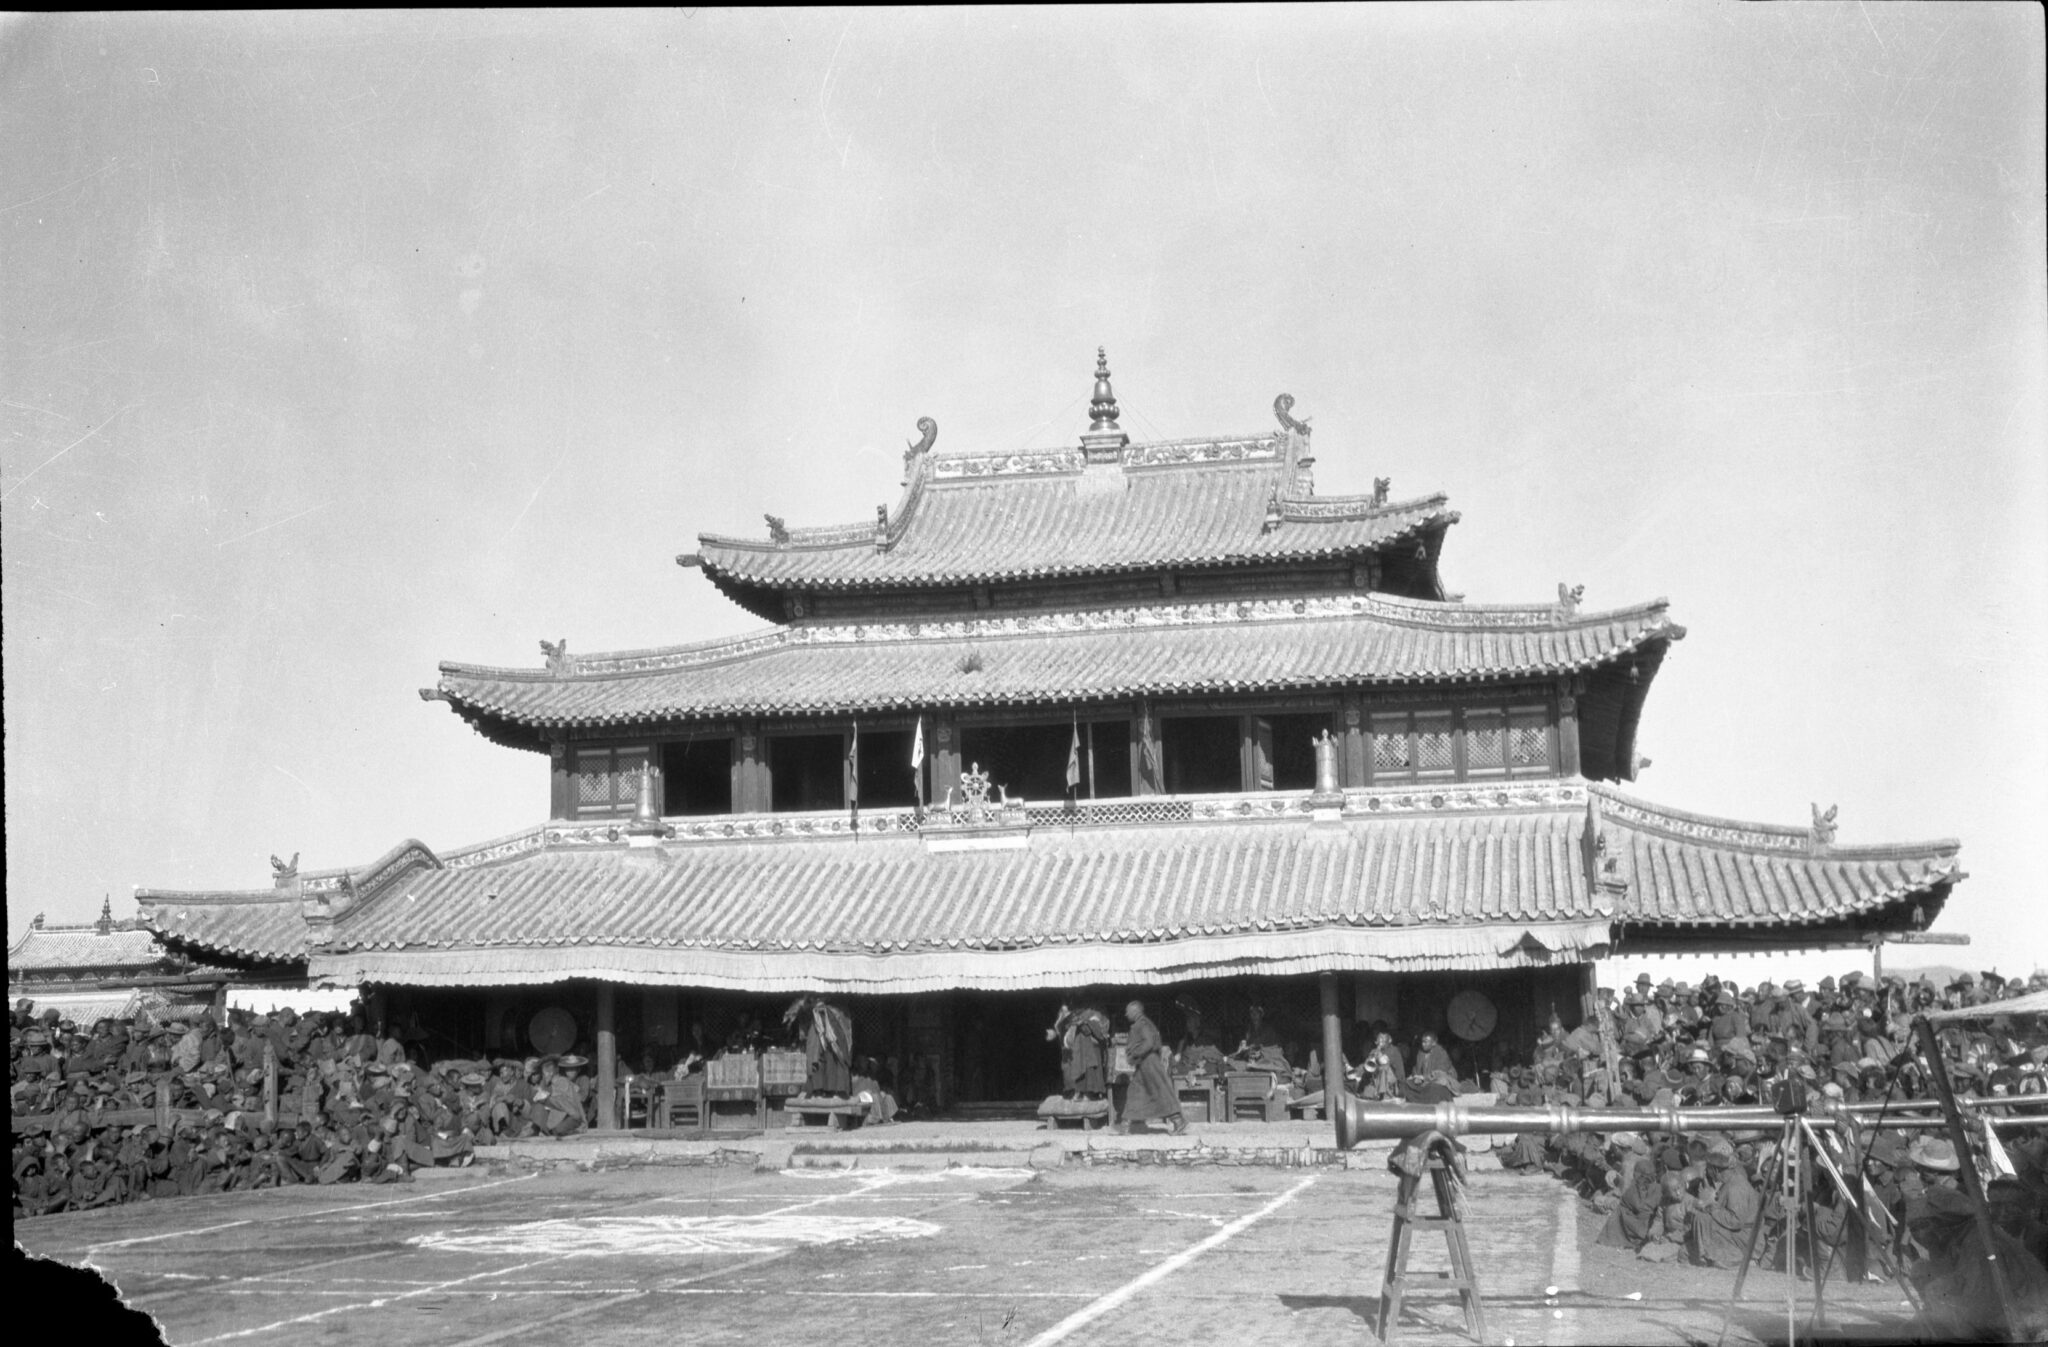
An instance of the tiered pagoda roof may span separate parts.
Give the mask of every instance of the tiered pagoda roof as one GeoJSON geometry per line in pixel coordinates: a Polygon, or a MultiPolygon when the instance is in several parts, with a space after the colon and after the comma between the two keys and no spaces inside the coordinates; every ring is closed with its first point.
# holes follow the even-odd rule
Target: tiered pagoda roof
{"type": "Polygon", "coordinates": [[[1435,585],[1434,561],[1445,528],[1458,519],[1441,494],[1395,503],[1378,496],[1313,496],[1294,439],[1285,432],[1126,445],[1100,480],[1079,448],[1007,454],[914,454],[908,488],[894,512],[859,524],[778,530],[765,540],[700,534],[698,551],[678,559],[698,566],[734,600],[766,617],[783,615],[767,595],[792,590],[916,589],[1053,577],[1227,568],[1266,563],[1361,558],[1402,549],[1435,585]]]}
{"type": "Polygon", "coordinates": [[[1753,938],[1782,947],[1847,943],[1864,932],[1924,925],[1962,875],[1955,841],[1880,847],[1835,846],[1808,830],[1741,824],[1660,808],[1599,784],[1568,780],[1345,792],[1336,820],[1316,821],[1312,799],[1300,793],[1138,799],[1036,811],[1012,848],[946,850],[953,823],[937,812],[920,825],[907,810],[863,813],[858,836],[845,813],[673,819],[659,847],[632,847],[618,825],[556,823],[441,858],[412,843],[332,888],[311,925],[297,894],[140,894],[149,925],[169,940],[213,948],[276,946],[296,918],[314,981],[452,986],[542,984],[572,977],[777,991],[801,987],[870,992],[1176,981],[1241,973],[1513,967],[1590,957],[1613,948],[1721,948],[1753,938]]]}
{"type": "Polygon", "coordinates": [[[465,719],[506,742],[539,743],[513,727],[551,728],[758,715],[862,712],[886,709],[1069,703],[1222,692],[1299,690],[1339,686],[1556,677],[1632,660],[1654,667],[1669,642],[1685,635],[1662,600],[1607,612],[1580,612],[1555,605],[1470,605],[1354,594],[873,623],[797,623],[738,638],[661,649],[583,656],[549,670],[513,670],[445,662],[438,685],[422,695],[449,702],[465,719]]]}

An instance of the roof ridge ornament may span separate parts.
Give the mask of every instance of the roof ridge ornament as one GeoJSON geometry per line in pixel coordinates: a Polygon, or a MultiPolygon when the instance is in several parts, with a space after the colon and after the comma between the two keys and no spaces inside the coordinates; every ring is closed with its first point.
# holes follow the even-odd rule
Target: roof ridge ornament
{"type": "Polygon", "coordinates": [[[1106,348],[1099,346],[1096,379],[1090,405],[1090,431],[1117,430],[1120,412],[1110,381],[1111,373],[1106,360],[1106,348]]]}
{"type": "Polygon", "coordinates": [[[1110,382],[1111,372],[1107,364],[1106,348],[1099,346],[1095,381],[1090,404],[1090,428],[1082,437],[1082,445],[1086,464],[1111,463],[1121,465],[1123,449],[1129,444],[1129,437],[1119,426],[1120,411],[1110,382]]]}
{"type": "Polygon", "coordinates": [[[111,911],[110,895],[103,895],[103,902],[101,914],[95,923],[95,929],[97,933],[103,936],[110,934],[115,926],[111,911]]]}
{"type": "Polygon", "coordinates": [[[1557,610],[1560,617],[1569,618],[1577,616],[1585,591],[1585,584],[1570,586],[1560,581],[1557,588],[1558,597],[1557,610]]]}
{"type": "Polygon", "coordinates": [[[562,677],[573,675],[576,671],[575,657],[568,652],[566,637],[551,643],[543,638],[538,642],[546,660],[546,669],[551,676],[562,677]]]}
{"type": "Polygon", "coordinates": [[[1305,437],[1312,435],[1311,418],[1296,419],[1290,414],[1295,402],[1293,395],[1283,392],[1276,397],[1273,407],[1276,418],[1283,429],[1305,437]]]}
{"type": "Polygon", "coordinates": [[[1811,849],[1817,852],[1825,852],[1834,842],[1837,830],[1838,805],[1831,804],[1824,812],[1816,802],[1810,802],[1812,819],[1810,834],[1811,849]]]}
{"type": "Polygon", "coordinates": [[[904,457],[904,477],[902,485],[908,485],[918,459],[934,446],[939,428],[933,418],[926,416],[918,418],[916,425],[922,438],[914,442],[908,442],[904,457]]]}

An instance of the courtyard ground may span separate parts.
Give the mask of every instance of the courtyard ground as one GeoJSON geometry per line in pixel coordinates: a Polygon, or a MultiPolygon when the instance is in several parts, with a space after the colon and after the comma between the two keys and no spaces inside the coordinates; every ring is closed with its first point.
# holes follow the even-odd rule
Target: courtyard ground
{"type": "MultiPolygon", "coordinates": [[[[738,1164],[473,1168],[403,1186],[299,1188],[146,1203],[17,1222],[16,1241],[30,1255],[97,1267],[174,1344],[352,1342],[470,1347],[516,1342],[942,1344],[1370,1342],[1396,1180],[1382,1168],[1066,1163],[1037,1169],[999,1151],[988,1164],[936,1156],[864,1155],[856,1167],[757,1169],[738,1164]]],[[[1505,1175],[1480,1158],[1471,1178],[1468,1225],[1493,1341],[1524,1344],[1713,1342],[1733,1283],[1730,1273],[1648,1264],[1593,1243],[1599,1220],[1552,1180],[1505,1175]]],[[[1895,1287],[1830,1284],[1827,1337],[1905,1340],[1914,1324],[1895,1287]]],[[[1757,1272],[1732,1320],[1730,1343],[1785,1340],[1785,1278],[1757,1272]]],[[[1467,1341],[1454,1299],[1419,1295],[1398,1339],[1420,1343],[1467,1341]]],[[[1442,1238],[1418,1231],[1416,1266],[1443,1267],[1442,1238]]]]}

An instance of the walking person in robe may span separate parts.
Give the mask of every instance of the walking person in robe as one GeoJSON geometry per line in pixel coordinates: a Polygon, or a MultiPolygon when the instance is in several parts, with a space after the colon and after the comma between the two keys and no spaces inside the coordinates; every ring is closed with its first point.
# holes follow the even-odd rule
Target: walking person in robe
{"type": "Polygon", "coordinates": [[[1158,1119],[1167,1121],[1176,1136],[1187,1129],[1172,1080],[1163,1037],[1146,1013],[1142,1003],[1134,1001],[1127,1005],[1125,1013],[1130,1026],[1126,1041],[1126,1053],[1132,1069],[1122,1129],[1127,1131],[1131,1123],[1158,1119]]]}

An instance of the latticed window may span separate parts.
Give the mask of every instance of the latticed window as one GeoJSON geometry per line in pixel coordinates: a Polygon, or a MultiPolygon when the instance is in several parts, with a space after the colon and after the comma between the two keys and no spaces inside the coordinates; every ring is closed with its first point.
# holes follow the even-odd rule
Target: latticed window
{"type": "Polygon", "coordinates": [[[1507,758],[1507,720],[1504,713],[1496,711],[1469,711],[1465,718],[1466,767],[1472,774],[1496,772],[1505,770],[1507,758]]]}
{"type": "Polygon", "coordinates": [[[1405,715],[1374,715],[1371,720],[1375,776],[1395,777],[1412,772],[1414,762],[1411,749],[1409,717],[1405,715]]]}
{"type": "Polygon", "coordinates": [[[632,812],[637,805],[640,775],[650,756],[645,748],[579,748],[574,755],[574,809],[578,816],[612,815],[632,812]]]}
{"type": "Polygon", "coordinates": [[[1510,770],[1517,773],[1550,772],[1553,767],[1552,738],[1547,713],[1543,707],[1513,707],[1508,714],[1507,757],[1510,770]]]}
{"type": "Polygon", "coordinates": [[[1547,775],[1555,771],[1554,737],[1547,709],[1541,706],[1494,706],[1447,710],[1419,710],[1411,712],[1374,712],[1369,718],[1374,782],[1547,775]]]}
{"type": "Polygon", "coordinates": [[[1418,774],[1448,774],[1454,767],[1454,755],[1451,716],[1447,713],[1419,714],[1415,717],[1415,754],[1418,774]]]}

